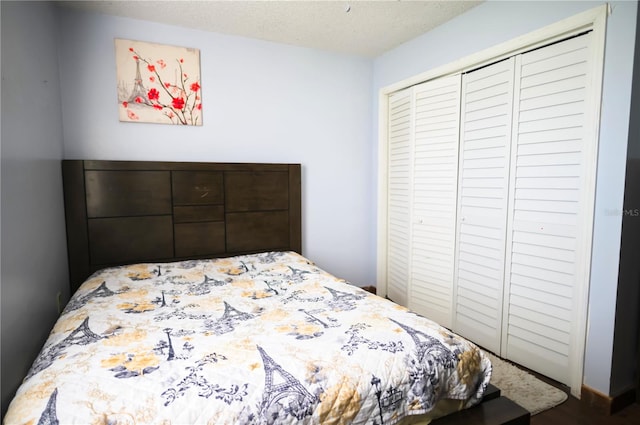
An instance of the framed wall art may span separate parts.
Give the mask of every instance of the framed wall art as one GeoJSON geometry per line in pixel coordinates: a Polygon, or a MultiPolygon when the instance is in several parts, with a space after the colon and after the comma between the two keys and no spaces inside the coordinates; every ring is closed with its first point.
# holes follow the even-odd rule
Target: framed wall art
{"type": "Polygon", "coordinates": [[[173,46],[122,39],[115,39],[117,86],[119,117],[121,122],[161,123],[165,124],[202,126],[202,106],[200,68],[200,49],[173,46]]]}

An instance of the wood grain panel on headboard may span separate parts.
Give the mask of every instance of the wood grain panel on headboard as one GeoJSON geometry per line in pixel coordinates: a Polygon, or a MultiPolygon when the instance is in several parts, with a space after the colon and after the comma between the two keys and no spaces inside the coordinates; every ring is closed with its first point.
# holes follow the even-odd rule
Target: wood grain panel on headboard
{"type": "Polygon", "coordinates": [[[221,257],[275,250],[292,250],[301,254],[301,164],[209,163],[178,162],[65,160],[62,163],[70,276],[72,293],[93,272],[105,267],[142,262],[163,262],[187,259],[221,257]]]}

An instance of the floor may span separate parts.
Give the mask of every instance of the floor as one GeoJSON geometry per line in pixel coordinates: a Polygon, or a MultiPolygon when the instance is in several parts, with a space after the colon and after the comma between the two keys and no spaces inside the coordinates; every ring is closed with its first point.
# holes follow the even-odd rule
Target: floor
{"type": "Polygon", "coordinates": [[[556,407],[540,413],[531,417],[530,425],[640,425],[640,403],[635,403],[612,415],[605,415],[581,402],[580,400],[570,395],[569,388],[532,371],[528,370],[542,380],[566,392],[569,396],[565,402],[556,407]]]}
{"type": "Polygon", "coordinates": [[[562,404],[552,409],[540,413],[531,417],[530,425],[572,425],[576,424],[583,425],[636,425],[640,424],[640,404],[636,403],[610,416],[599,414],[594,410],[584,406],[579,400],[569,395],[569,399],[562,404]]]}
{"type": "Polygon", "coordinates": [[[570,394],[570,388],[536,372],[516,364],[514,365],[532,374],[543,381],[560,389],[568,394],[568,399],[560,405],[531,417],[530,425],[640,425],[640,397],[637,402],[611,415],[606,415],[601,413],[596,409],[591,408],[570,394]]]}

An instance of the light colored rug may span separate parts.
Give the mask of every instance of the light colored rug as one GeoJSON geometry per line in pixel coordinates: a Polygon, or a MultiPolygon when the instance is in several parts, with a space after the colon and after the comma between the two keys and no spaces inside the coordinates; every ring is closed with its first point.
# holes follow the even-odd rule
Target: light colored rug
{"type": "Polygon", "coordinates": [[[490,353],[486,352],[493,365],[492,377],[490,382],[501,390],[501,394],[515,402],[527,410],[533,415],[556,406],[564,402],[568,397],[565,392],[542,381],[531,374],[519,368],[508,362],[501,359],[490,353]]]}

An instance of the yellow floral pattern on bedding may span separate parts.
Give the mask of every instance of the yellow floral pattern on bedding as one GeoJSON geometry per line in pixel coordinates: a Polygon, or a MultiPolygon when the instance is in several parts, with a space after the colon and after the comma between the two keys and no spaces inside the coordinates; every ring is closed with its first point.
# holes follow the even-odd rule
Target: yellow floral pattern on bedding
{"type": "Polygon", "coordinates": [[[291,252],[273,252],[228,258],[126,266],[105,269],[92,275],[70,300],[12,402],[5,418],[5,424],[366,424],[394,424],[404,417],[432,412],[438,400],[459,400],[466,408],[480,401],[491,375],[491,363],[475,345],[427,319],[343,281],[322,270],[306,258],[291,252]]]}

